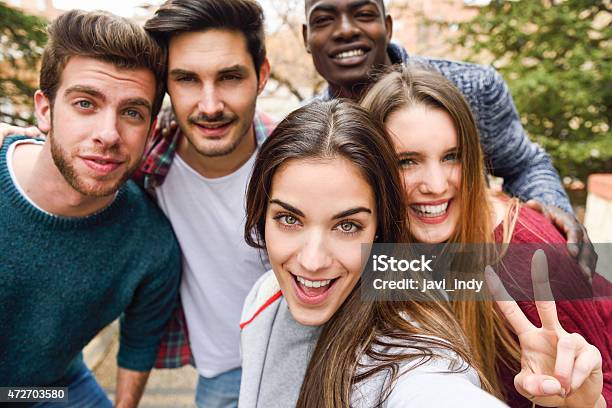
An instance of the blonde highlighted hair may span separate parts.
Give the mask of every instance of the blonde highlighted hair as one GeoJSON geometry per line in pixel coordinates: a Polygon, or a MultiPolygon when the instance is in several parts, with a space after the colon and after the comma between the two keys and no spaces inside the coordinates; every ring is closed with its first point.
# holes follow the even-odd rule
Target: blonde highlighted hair
{"type": "MultiPolygon", "coordinates": [[[[468,104],[459,90],[450,81],[440,74],[423,67],[412,66],[408,67],[398,66],[384,73],[365,95],[361,103],[380,123],[385,123],[392,113],[417,106],[442,110],[450,116],[454,124],[457,135],[458,153],[461,165],[460,214],[458,225],[448,242],[458,244],[494,244],[493,209],[488,199],[485,164],[476,123],[468,104]]],[[[452,301],[452,306],[456,317],[470,342],[473,359],[477,369],[482,373],[483,388],[499,397],[505,397],[498,370],[500,362],[513,370],[517,368],[520,360],[519,348],[504,319],[499,316],[492,301],[473,300],[452,301]]],[[[518,209],[514,207],[513,216],[507,213],[507,225],[509,233],[507,239],[511,237],[518,209]]],[[[483,260],[499,260],[502,254],[496,253],[483,254],[483,260]]],[[[493,248],[493,245],[483,245],[483,248],[493,248]]]]}

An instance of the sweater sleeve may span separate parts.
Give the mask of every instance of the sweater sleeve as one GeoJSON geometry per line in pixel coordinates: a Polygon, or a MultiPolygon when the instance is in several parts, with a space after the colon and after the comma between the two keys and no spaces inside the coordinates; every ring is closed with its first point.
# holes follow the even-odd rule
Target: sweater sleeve
{"type": "Polygon", "coordinates": [[[455,408],[468,407],[493,407],[498,408],[507,407],[504,403],[486,392],[473,382],[467,372],[444,372],[419,368],[410,373],[399,377],[394,386],[386,405],[389,408],[422,407],[428,406],[435,407],[451,407],[455,408]]]}
{"type": "Polygon", "coordinates": [[[177,301],[181,269],[180,252],[176,241],[171,247],[170,253],[166,258],[166,262],[160,264],[158,270],[152,271],[143,281],[136,291],[131,303],[121,318],[120,337],[120,346],[117,358],[119,367],[137,371],[148,371],[153,367],[164,330],[171,316],[177,301]]]}
{"type": "Polygon", "coordinates": [[[483,77],[479,84],[478,92],[476,96],[478,103],[478,125],[485,155],[491,167],[492,173],[496,176],[504,178],[504,189],[512,195],[519,197],[524,200],[534,199],[546,204],[554,205],[568,212],[574,213],[549,156],[540,146],[530,140],[523,128],[517,111],[506,83],[499,73],[492,68],[479,67],[483,72],[483,77]]]}

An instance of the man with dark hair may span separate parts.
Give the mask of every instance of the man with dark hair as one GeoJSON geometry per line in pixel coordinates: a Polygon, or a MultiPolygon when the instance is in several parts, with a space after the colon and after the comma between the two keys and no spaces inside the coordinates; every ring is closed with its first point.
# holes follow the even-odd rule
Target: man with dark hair
{"type": "MultiPolygon", "coordinates": [[[[306,22],[303,26],[303,40],[318,72],[328,83],[328,87],[317,98],[323,100],[340,97],[359,100],[373,80],[372,73],[393,64],[418,64],[432,67],[451,80],[462,92],[468,101],[476,118],[484,150],[493,174],[504,179],[504,190],[524,200],[534,200],[533,205],[540,208],[567,236],[568,242],[585,244],[579,258],[586,275],[590,275],[596,258],[584,229],[574,217],[572,208],[549,157],[541,147],[530,141],[522,127],[521,122],[504,79],[493,68],[472,64],[410,55],[400,46],[391,42],[393,22],[391,16],[386,14],[383,0],[305,0],[306,22]]],[[[580,252],[572,245],[570,249],[576,256],[580,252]]]]}
{"type": "Polygon", "coordinates": [[[20,136],[6,137],[0,150],[0,241],[2,258],[0,299],[0,386],[46,386],[67,387],[65,407],[112,407],[111,403],[82,361],[81,350],[106,325],[121,316],[116,407],[135,407],[140,399],[176,298],[180,275],[180,253],[168,221],[132,181],[126,181],[139,164],[164,94],[164,52],[144,30],[128,20],[101,12],[84,12],[74,10],[61,15],[49,26],[49,40],[43,55],[39,89],[35,94],[35,111],[40,129],[49,133],[46,141],[20,136]]]}
{"type": "Polygon", "coordinates": [[[168,0],[145,25],[145,29],[168,49],[168,68],[167,85],[173,109],[179,128],[169,133],[156,132],[147,148],[144,161],[137,175],[138,180],[157,202],[169,219],[177,236],[183,254],[183,278],[180,289],[181,302],[162,345],[157,367],[170,368],[193,362],[199,374],[195,403],[200,407],[236,407],[240,385],[239,321],[243,302],[252,285],[269,267],[266,256],[245,244],[243,239],[246,187],[258,145],[266,138],[273,126],[273,120],[256,110],[256,100],[266,84],[270,68],[266,58],[262,8],[253,0],[168,0]]]}

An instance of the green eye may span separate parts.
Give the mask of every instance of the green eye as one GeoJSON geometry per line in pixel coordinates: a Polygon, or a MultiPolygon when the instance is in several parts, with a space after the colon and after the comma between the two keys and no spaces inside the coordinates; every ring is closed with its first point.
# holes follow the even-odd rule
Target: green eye
{"type": "Polygon", "coordinates": [[[289,215],[282,218],[284,218],[284,222],[289,225],[294,225],[297,223],[297,219],[294,217],[289,215]]]}
{"type": "Polygon", "coordinates": [[[93,107],[93,104],[90,102],[86,100],[81,100],[76,103],[78,107],[85,109],[89,109],[93,107]]]}

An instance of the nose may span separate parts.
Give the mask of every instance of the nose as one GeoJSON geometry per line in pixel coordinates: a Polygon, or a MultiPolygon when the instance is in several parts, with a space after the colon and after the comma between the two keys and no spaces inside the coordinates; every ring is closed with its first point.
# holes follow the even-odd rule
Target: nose
{"type": "Polygon", "coordinates": [[[345,41],[353,39],[360,34],[358,27],[356,27],[354,23],[350,17],[346,15],[341,15],[336,29],[334,33],[334,39],[345,40],[345,41]]]}
{"type": "Polygon", "coordinates": [[[446,192],[448,188],[448,180],[450,176],[447,169],[444,168],[440,165],[436,164],[436,165],[429,166],[421,173],[421,181],[419,185],[420,192],[424,194],[440,195],[446,192]]]}
{"type": "Polygon", "coordinates": [[[94,136],[94,142],[97,144],[107,146],[112,146],[119,143],[121,136],[118,127],[119,119],[116,112],[109,109],[107,113],[100,118],[96,125],[96,130],[94,136]]]}
{"type": "Polygon", "coordinates": [[[219,98],[218,91],[214,84],[207,83],[203,85],[200,97],[198,104],[198,111],[208,117],[214,117],[219,115],[223,112],[224,108],[223,101],[219,98]]]}
{"type": "Polygon", "coordinates": [[[325,244],[325,240],[322,233],[313,231],[306,238],[297,256],[297,261],[303,269],[309,272],[315,272],[330,267],[332,263],[332,258],[325,244]]]}

